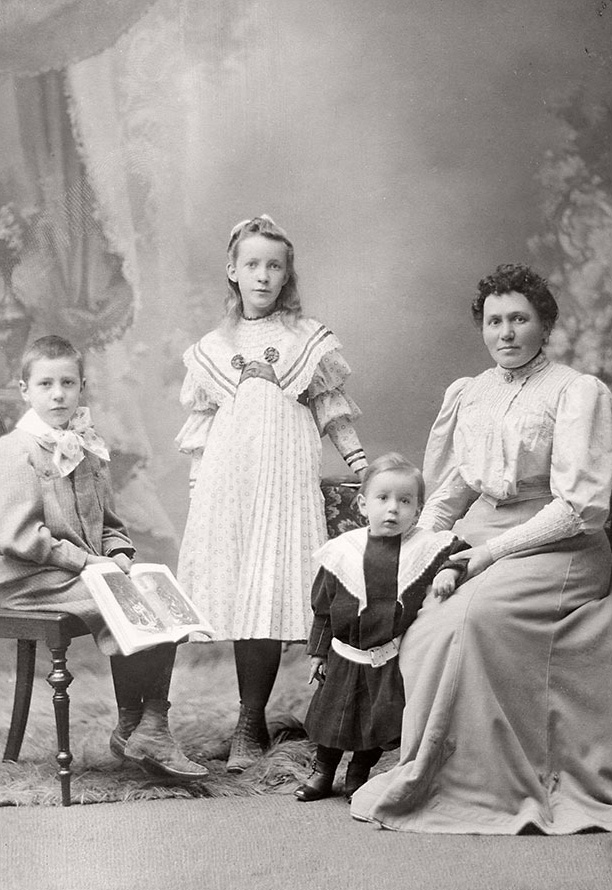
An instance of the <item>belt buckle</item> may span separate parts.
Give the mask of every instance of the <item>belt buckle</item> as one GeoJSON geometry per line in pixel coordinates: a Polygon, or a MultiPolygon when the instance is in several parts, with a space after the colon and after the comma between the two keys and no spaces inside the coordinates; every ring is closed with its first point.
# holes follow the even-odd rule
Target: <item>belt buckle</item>
{"type": "Polygon", "coordinates": [[[387,660],[386,656],[384,652],[384,647],[374,647],[367,650],[370,658],[371,666],[374,668],[378,668],[386,664],[387,660]]]}

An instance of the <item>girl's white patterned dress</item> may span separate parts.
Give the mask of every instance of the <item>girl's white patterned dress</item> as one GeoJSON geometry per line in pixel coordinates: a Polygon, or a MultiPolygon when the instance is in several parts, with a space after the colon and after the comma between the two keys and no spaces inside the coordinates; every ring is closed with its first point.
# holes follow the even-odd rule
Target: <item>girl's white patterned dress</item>
{"type": "Polygon", "coordinates": [[[314,576],[313,553],[326,539],[323,500],[320,488],[321,437],[330,421],[344,417],[351,423],[360,411],[342,389],[350,370],[339,352],[340,343],[330,330],[313,319],[301,319],[293,329],[282,322],[279,312],[265,318],[240,321],[234,329],[217,329],[188,349],[184,356],[187,372],[180,400],[192,413],[176,439],[182,451],[202,454],[180,553],[178,575],[186,590],[216,630],[216,640],[253,638],[305,640],[312,620],[310,592],[314,576]],[[273,366],[279,385],[257,376],[240,380],[242,366],[252,361],[267,362],[273,366]]]}

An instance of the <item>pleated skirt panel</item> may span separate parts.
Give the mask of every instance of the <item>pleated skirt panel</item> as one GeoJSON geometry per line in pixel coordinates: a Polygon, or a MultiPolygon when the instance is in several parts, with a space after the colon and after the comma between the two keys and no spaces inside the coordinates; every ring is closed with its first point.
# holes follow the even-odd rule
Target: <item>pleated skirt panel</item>
{"type": "Polygon", "coordinates": [[[206,446],[187,521],[179,561],[179,579],[215,629],[217,640],[258,638],[306,640],[312,619],[310,593],[314,575],[313,553],[326,539],[323,498],[320,487],[321,441],[309,409],[283,394],[282,389],[258,377],[242,382],[235,399],[219,408],[206,446]]]}

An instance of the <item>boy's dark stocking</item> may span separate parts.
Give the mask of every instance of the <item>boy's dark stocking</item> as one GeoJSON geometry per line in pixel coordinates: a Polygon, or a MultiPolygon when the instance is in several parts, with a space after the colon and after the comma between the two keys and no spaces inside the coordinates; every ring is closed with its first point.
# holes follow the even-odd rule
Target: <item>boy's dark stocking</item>
{"type": "Polygon", "coordinates": [[[331,795],[335,772],[343,754],[342,749],[330,748],[322,745],[318,745],[312,772],[307,781],[299,786],[294,793],[298,800],[305,802],[309,802],[321,799],[331,795]]]}
{"type": "Polygon", "coordinates": [[[128,656],[112,656],[111,667],[119,713],[118,725],[112,733],[110,743],[111,751],[117,756],[136,763],[149,772],[168,774],[176,778],[191,780],[205,777],[209,773],[206,768],[189,760],[182,752],[170,733],[167,715],[170,706],[168,695],[176,652],[176,645],[163,645],[128,656]]]}
{"type": "Polygon", "coordinates": [[[278,640],[256,639],[234,641],[234,650],[240,700],[240,712],[238,722],[233,735],[227,767],[229,772],[241,773],[258,759],[269,744],[269,736],[265,720],[265,711],[278,671],[283,643],[278,640]]]}
{"type": "Polygon", "coordinates": [[[355,791],[364,784],[368,780],[371,768],[380,760],[382,753],[382,749],[377,747],[372,749],[354,752],[347,769],[344,793],[346,798],[350,802],[355,791]]]}

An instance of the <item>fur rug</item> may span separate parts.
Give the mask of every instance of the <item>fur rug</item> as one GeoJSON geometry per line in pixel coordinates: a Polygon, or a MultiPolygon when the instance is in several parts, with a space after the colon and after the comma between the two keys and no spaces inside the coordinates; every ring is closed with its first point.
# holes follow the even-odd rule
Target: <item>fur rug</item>
{"type": "MultiPolygon", "coordinates": [[[[225,769],[230,737],[238,714],[237,694],[231,645],[192,644],[180,646],[171,691],[170,726],[188,757],[205,764],[211,774],[203,781],[187,783],[151,776],[114,758],[108,747],[108,738],[117,718],[108,662],[102,657],[89,637],[75,640],[69,650],[68,666],[75,679],[68,690],[71,698],[72,804],[102,803],[165,798],[195,798],[241,796],[268,793],[291,794],[308,775],[315,747],[306,738],[301,724],[313,690],[307,684],[308,660],[301,645],[290,646],[284,654],[274,692],[267,714],[272,743],[264,758],[240,775],[229,775],[225,769]]],[[[36,676],[29,720],[19,762],[0,764],[0,806],[60,806],[61,800],[55,756],[57,747],[51,689],[44,680],[49,668],[47,649],[41,644],[38,654],[36,676]]],[[[8,692],[0,703],[0,742],[3,746],[10,721],[14,683],[15,646],[5,640],[0,655],[0,679],[8,692]]],[[[384,756],[379,768],[389,768],[393,753],[384,756]]],[[[338,791],[343,781],[343,763],[338,771],[338,791]]]]}

